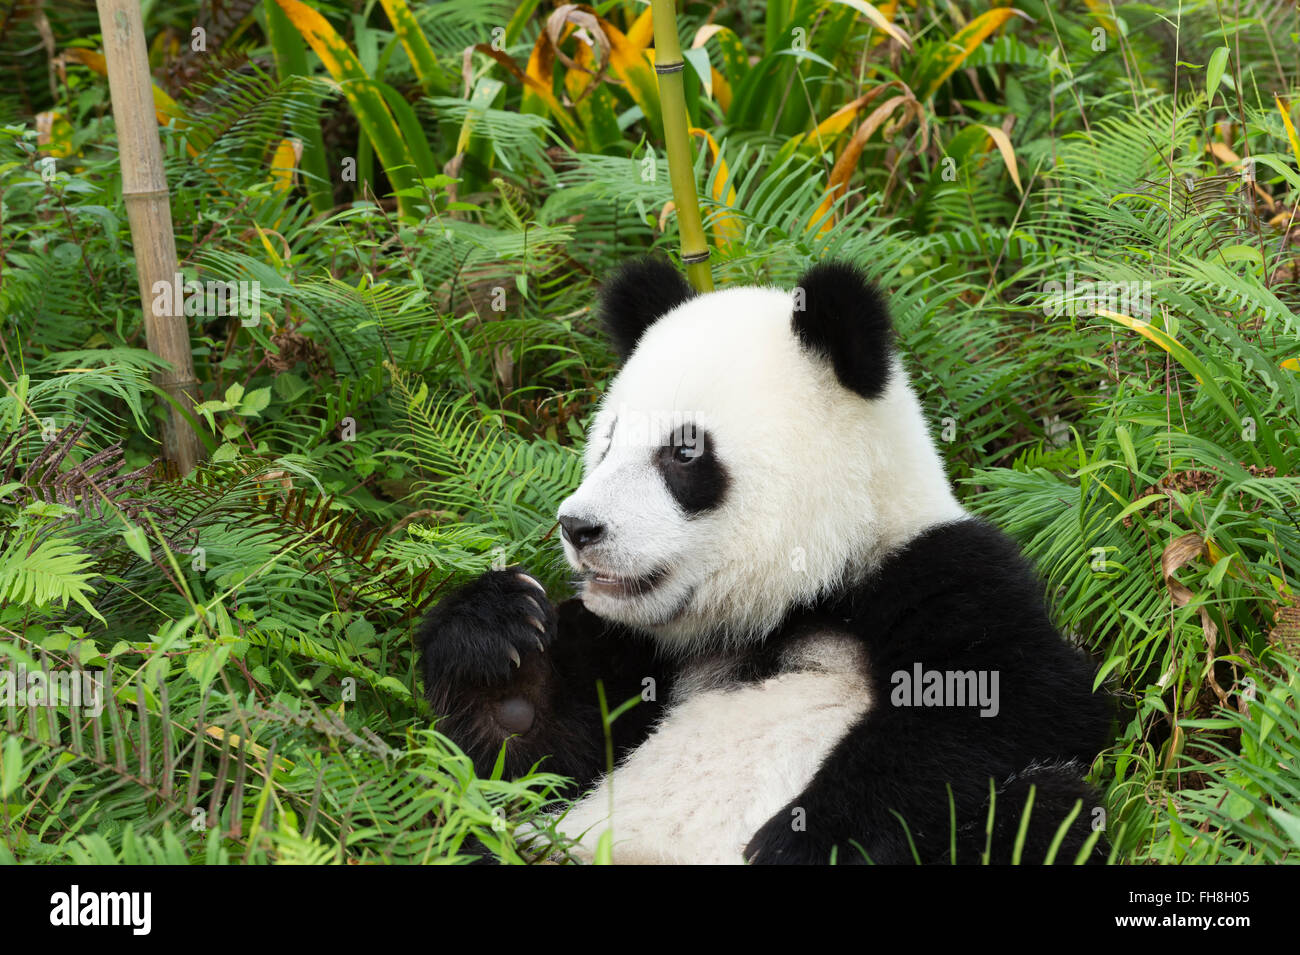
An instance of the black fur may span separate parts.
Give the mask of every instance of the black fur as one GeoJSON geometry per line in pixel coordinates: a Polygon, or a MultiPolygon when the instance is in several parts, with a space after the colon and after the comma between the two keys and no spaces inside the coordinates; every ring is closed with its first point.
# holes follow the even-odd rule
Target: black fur
{"type": "Polygon", "coordinates": [[[886,305],[876,288],[856,267],[843,263],[822,263],[809,268],[798,281],[792,322],[795,333],[805,348],[830,360],[841,384],[868,399],[880,397],[889,381],[893,333],[886,305]]]}
{"type": "Polygon", "coordinates": [[[538,632],[528,619],[537,615],[531,596],[537,589],[519,582],[520,567],[488,572],[447,597],[427,616],[418,633],[426,695],[438,719],[437,728],[459,744],[482,776],[490,773],[505,742],[505,775],[519,777],[541,760],[541,769],[573,778],[575,795],[586,789],[604,769],[604,736],[595,681],[602,680],[610,710],[634,696],[649,697],[616,720],[611,729],[617,758],[642,741],[661,710],[670,678],[647,637],[612,625],[590,613],[577,599],[552,607],[547,600],[549,632],[540,642],[532,637],[538,632]],[[509,717],[532,711],[531,725],[524,726],[509,717]],[[520,665],[515,666],[505,645],[507,641],[520,654],[520,665]]]}
{"type": "MultiPolygon", "coordinates": [[[[1094,669],[1082,654],[1068,646],[1050,623],[1038,579],[1009,537],[982,521],[966,520],[931,529],[892,555],[872,578],[808,608],[797,608],[761,645],[736,656],[736,678],[760,680],[774,674],[782,647],[811,630],[831,626],[863,641],[870,670],[874,705],[834,748],[805,790],[757,831],[745,851],[752,863],[826,863],[834,853],[839,862],[911,863],[915,854],[922,863],[979,863],[986,848],[991,786],[995,811],[990,861],[1010,862],[1031,785],[1035,790],[1021,860],[1043,862],[1059,826],[1078,802],[1082,804],[1058,851],[1057,862],[1072,862],[1090,833],[1096,798],[1081,776],[1105,742],[1110,720],[1103,698],[1090,692],[1094,669]],[[977,707],[898,707],[891,704],[891,674],[919,663],[927,670],[997,670],[1001,707],[996,717],[980,717],[977,707]],[[805,828],[792,827],[793,810],[799,809],[805,828]]],[[[544,652],[521,641],[522,667],[509,669],[505,681],[485,686],[470,675],[500,673],[500,633],[520,633],[518,615],[528,609],[517,602],[509,613],[485,602],[493,587],[510,587],[499,579],[489,588],[473,584],[442,603],[421,631],[426,688],[435,712],[447,714],[437,725],[466,749],[482,772],[491,767],[506,740],[508,773],[518,775],[547,755],[543,768],[574,777],[576,793],[588,788],[604,769],[603,735],[594,687],[602,678],[610,707],[642,693],[647,678],[653,680],[654,700],[635,706],[612,726],[617,754],[625,754],[645,739],[668,699],[675,668],[657,658],[648,639],[598,619],[574,600],[558,607],[556,637],[544,652]],[[529,700],[536,714],[531,727],[512,738],[498,715],[504,700],[529,700]]]]}
{"type": "Polygon", "coordinates": [[[425,647],[426,676],[432,669],[440,678],[466,684],[484,686],[499,684],[510,677],[515,655],[520,660],[533,649],[544,650],[555,637],[555,613],[541,586],[517,567],[486,573],[437,605],[424,620],[424,632],[437,632],[439,640],[425,647]]]}
{"type": "Polygon", "coordinates": [[[728,473],[718,454],[711,435],[702,428],[694,427],[684,434],[681,428],[672,435],[667,443],[656,450],[655,463],[673,497],[688,515],[695,515],[717,508],[725,497],[729,482],[728,473]]]}
{"type": "Polygon", "coordinates": [[[985,849],[990,780],[996,786],[993,861],[1009,862],[1030,782],[1037,785],[1022,860],[1039,863],[1076,798],[1085,801],[1058,853],[1058,861],[1072,861],[1089,834],[1096,798],[1082,782],[1082,771],[1104,746],[1110,721],[1104,699],[1091,692],[1094,668],[1082,654],[1068,646],[1050,623],[1037,577],[1009,538],[987,523],[971,519],[933,528],[893,555],[869,582],[833,601],[850,628],[865,641],[873,686],[873,707],[836,746],[805,791],[790,804],[803,810],[807,831],[792,831],[789,809],[777,813],[751,840],[745,855],[759,863],[826,862],[835,846],[841,861],[862,861],[854,841],[875,864],[912,862],[909,832],[922,863],[951,862],[950,785],[956,813],[956,863],[976,863],[985,849]],[[918,664],[929,670],[999,672],[1000,709],[996,717],[981,717],[976,707],[898,707],[891,704],[891,674],[918,664]]]}
{"type": "Polygon", "coordinates": [[[621,266],[602,284],[599,303],[600,317],[620,357],[626,359],[632,352],[644,331],[658,319],[693,296],[695,292],[680,272],[667,260],[647,256],[633,260],[621,266]]]}

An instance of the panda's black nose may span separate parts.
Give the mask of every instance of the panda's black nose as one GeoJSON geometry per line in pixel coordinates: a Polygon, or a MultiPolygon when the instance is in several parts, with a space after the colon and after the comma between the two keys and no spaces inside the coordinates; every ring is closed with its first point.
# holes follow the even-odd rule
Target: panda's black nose
{"type": "Polygon", "coordinates": [[[588,521],[581,518],[561,516],[559,520],[564,538],[577,549],[581,549],[600,540],[604,535],[606,529],[603,525],[588,521]]]}

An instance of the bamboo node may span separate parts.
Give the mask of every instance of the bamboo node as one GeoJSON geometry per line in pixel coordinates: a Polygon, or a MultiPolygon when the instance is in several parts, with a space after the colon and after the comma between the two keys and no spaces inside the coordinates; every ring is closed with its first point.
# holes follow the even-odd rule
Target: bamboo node
{"type": "Polygon", "coordinates": [[[125,199],[138,198],[169,197],[169,191],[166,187],[161,189],[141,190],[130,190],[124,189],[122,193],[125,199]]]}

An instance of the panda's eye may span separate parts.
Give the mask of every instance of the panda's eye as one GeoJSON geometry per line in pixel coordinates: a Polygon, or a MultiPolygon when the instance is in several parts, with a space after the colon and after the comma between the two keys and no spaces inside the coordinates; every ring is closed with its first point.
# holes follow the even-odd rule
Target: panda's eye
{"type": "Polygon", "coordinates": [[[703,513],[719,506],[726,494],[728,483],[727,469],[721,461],[726,452],[714,442],[711,434],[702,428],[694,425],[677,429],[664,435],[664,439],[654,451],[652,461],[668,490],[688,517],[703,513]]]}

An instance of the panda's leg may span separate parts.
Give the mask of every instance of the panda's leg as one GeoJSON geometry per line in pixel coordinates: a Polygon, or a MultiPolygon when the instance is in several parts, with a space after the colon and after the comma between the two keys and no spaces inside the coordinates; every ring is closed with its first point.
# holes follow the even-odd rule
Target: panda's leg
{"type": "Polygon", "coordinates": [[[600,713],[597,680],[602,683],[610,710],[637,695],[645,698],[611,725],[616,756],[645,738],[668,688],[661,684],[668,678],[647,639],[613,626],[572,600],[553,607],[540,583],[517,567],[486,573],[445,598],[428,614],[419,631],[426,696],[437,718],[436,727],[458,744],[472,759],[480,776],[490,773],[505,745],[505,774],[514,779],[541,762],[540,769],[574,779],[573,794],[584,791],[605,768],[605,729],[600,713]]]}
{"type": "Polygon", "coordinates": [[[906,832],[890,809],[902,811],[913,837],[950,832],[944,773],[961,760],[956,751],[941,756],[937,749],[916,744],[936,738],[935,711],[876,708],[868,711],[833,748],[804,791],[759,829],[745,848],[745,859],[756,864],[827,864],[833,859],[839,864],[870,861],[876,864],[907,864],[914,861],[906,832]]]}
{"type": "MultiPolygon", "coordinates": [[[[1074,864],[1079,857],[1100,819],[1096,812],[1101,800],[1095,790],[1083,780],[1088,768],[1075,760],[1032,765],[1015,774],[996,790],[967,827],[976,845],[988,845],[990,864],[1011,864],[1024,816],[1024,836],[1019,857],[1020,864],[1035,865],[1044,863],[1053,844],[1057,845],[1053,861],[1058,864],[1074,864]],[[992,805],[992,834],[988,834],[989,801],[992,805]]],[[[1106,862],[1108,848],[1104,834],[1081,861],[1091,865],[1106,862]]]]}
{"type": "Polygon", "coordinates": [[[979,863],[987,842],[987,811],[993,779],[1004,789],[996,801],[993,861],[1009,861],[1030,782],[1045,789],[1030,816],[1030,837],[1022,861],[1042,862],[1052,837],[1078,797],[1084,802],[1056,860],[1070,863],[1086,835],[1096,801],[1081,780],[1083,769],[1071,763],[1068,771],[1079,774],[1070,788],[1060,784],[1068,770],[1059,769],[1051,774],[1024,772],[1025,762],[973,710],[947,707],[909,708],[886,706],[870,710],[832,750],[805,790],[761,827],[744,850],[747,861],[763,864],[827,864],[833,855],[838,863],[912,864],[979,863]]]}

